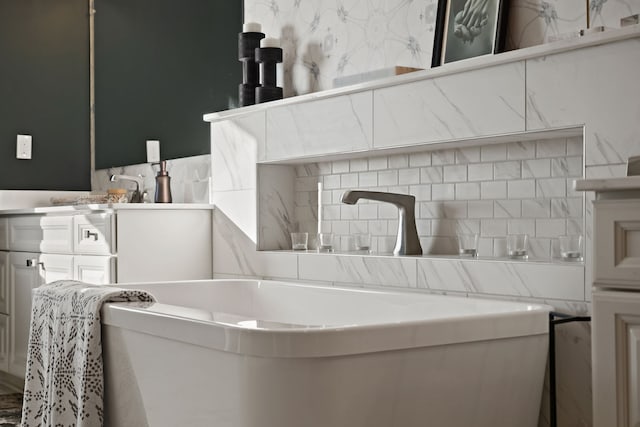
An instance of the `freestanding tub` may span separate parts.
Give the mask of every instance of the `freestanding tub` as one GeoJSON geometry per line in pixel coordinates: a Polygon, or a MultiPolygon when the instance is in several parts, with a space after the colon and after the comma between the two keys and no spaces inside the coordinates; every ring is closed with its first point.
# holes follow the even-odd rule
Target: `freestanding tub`
{"type": "Polygon", "coordinates": [[[416,293],[315,286],[272,281],[214,280],[189,282],[122,285],[150,291],[158,303],[112,303],[102,307],[105,368],[105,421],[107,426],[316,427],[456,427],[537,426],[547,354],[548,306],[416,293]]]}

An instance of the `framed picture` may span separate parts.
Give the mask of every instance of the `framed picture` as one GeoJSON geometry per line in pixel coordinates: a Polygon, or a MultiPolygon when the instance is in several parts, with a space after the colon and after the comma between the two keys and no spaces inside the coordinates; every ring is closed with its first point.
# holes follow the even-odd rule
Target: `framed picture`
{"type": "Polygon", "coordinates": [[[436,29],[432,60],[432,67],[464,59],[501,52],[503,49],[507,23],[507,17],[509,0],[439,0],[436,21],[436,29]]]}

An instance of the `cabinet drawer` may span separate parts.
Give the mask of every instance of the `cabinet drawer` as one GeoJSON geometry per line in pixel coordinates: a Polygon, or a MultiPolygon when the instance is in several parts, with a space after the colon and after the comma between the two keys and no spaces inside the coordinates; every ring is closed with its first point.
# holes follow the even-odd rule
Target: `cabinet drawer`
{"type": "Polygon", "coordinates": [[[596,284],[614,284],[638,288],[640,279],[640,200],[634,200],[622,201],[618,200],[614,202],[606,201],[594,201],[594,220],[595,226],[594,241],[598,243],[594,246],[594,276],[596,284]]]}
{"type": "Polygon", "coordinates": [[[97,285],[104,284],[109,284],[115,282],[115,262],[116,258],[111,256],[103,256],[81,255],[74,257],[74,279],[84,282],[97,285]]]}
{"type": "Polygon", "coordinates": [[[72,231],[72,216],[40,216],[34,215],[32,216],[9,217],[9,249],[13,251],[43,252],[68,254],[72,253],[73,248],[72,231]]]}
{"type": "Polygon", "coordinates": [[[99,214],[78,215],[73,217],[74,241],[73,249],[76,254],[90,254],[105,255],[114,254],[116,250],[115,243],[114,222],[115,224],[114,216],[109,213],[101,213],[99,214]]]}
{"type": "Polygon", "coordinates": [[[0,250],[8,250],[9,246],[8,245],[8,221],[6,217],[0,217],[0,250]]]}

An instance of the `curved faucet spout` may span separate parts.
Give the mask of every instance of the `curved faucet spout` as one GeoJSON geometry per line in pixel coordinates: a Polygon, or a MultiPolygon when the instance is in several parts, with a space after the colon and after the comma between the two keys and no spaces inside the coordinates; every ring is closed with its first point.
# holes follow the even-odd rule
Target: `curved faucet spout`
{"type": "Polygon", "coordinates": [[[342,194],[342,203],[354,205],[360,199],[366,199],[390,203],[396,206],[399,212],[399,218],[398,231],[393,255],[421,255],[423,252],[420,244],[415,221],[415,197],[411,195],[385,192],[368,191],[360,190],[349,190],[342,194]]]}
{"type": "Polygon", "coordinates": [[[133,193],[130,201],[133,203],[143,203],[143,195],[142,190],[143,184],[143,180],[142,176],[138,176],[120,175],[115,174],[110,176],[110,181],[114,182],[122,180],[135,182],[136,188],[133,193]]]}

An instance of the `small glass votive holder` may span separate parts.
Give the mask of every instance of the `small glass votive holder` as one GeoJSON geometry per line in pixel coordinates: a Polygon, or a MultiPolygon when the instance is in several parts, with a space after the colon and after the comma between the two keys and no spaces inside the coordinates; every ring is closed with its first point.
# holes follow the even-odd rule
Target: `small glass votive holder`
{"type": "Polygon", "coordinates": [[[356,251],[364,252],[369,253],[371,250],[371,234],[367,233],[360,233],[354,235],[355,241],[355,247],[356,251]]]}
{"type": "Polygon", "coordinates": [[[317,234],[317,250],[320,252],[333,252],[333,233],[329,232],[322,232],[317,234]]]}
{"type": "Polygon", "coordinates": [[[292,232],[291,234],[292,248],[294,251],[299,250],[308,250],[308,232],[292,232]]]}
{"type": "Polygon", "coordinates": [[[528,259],[528,234],[513,234],[507,236],[507,253],[509,258],[516,259],[528,259]]]}
{"type": "Polygon", "coordinates": [[[459,234],[457,237],[458,241],[459,253],[460,256],[469,257],[477,257],[478,253],[478,239],[479,237],[477,233],[471,234],[459,234]]]}
{"type": "Polygon", "coordinates": [[[560,250],[560,256],[563,261],[574,262],[579,262],[583,261],[583,239],[582,235],[573,235],[571,236],[562,236],[558,237],[560,250]]]}

